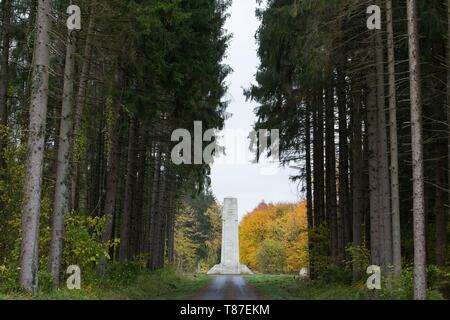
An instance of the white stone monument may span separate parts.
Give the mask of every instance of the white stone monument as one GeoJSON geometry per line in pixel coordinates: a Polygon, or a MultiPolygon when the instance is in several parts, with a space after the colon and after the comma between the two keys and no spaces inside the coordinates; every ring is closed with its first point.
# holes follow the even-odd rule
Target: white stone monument
{"type": "Polygon", "coordinates": [[[240,264],[239,253],[239,244],[238,221],[238,217],[237,198],[225,198],[222,213],[222,240],[221,263],[214,266],[207,274],[252,274],[252,271],[245,265],[240,264]]]}

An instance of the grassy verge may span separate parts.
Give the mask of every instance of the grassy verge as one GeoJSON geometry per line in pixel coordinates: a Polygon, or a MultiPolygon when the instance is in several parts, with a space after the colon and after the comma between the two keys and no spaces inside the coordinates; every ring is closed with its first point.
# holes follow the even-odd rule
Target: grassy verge
{"type": "Polygon", "coordinates": [[[0,287],[0,299],[12,299],[62,300],[176,300],[189,299],[193,296],[210,281],[211,277],[203,276],[178,275],[170,270],[162,270],[151,273],[145,272],[129,275],[125,274],[120,274],[117,270],[100,278],[88,279],[82,286],[81,290],[70,290],[66,289],[54,290],[44,290],[40,292],[34,297],[28,294],[17,291],[2,293],[0,287]]]}
{"type": "Polygon", "coordinates": [[[337,284],[330,284],[326,285],[312,281],[301,281],[294,279],[294,277],[290,275],[252,275],[246,276],[246,280],[265,298],[273,300],[360,300],[371,299],[371,293],[365,289],[356,287],[337,284]]]}
{"type": "MultiPolygon", "coordinates": [[[[298,280],[290,275],[250,275],[245,278],[264,298],[274,300],[368,300],[376,298],[379,299],[412,299],[412,294],[408,288],[386,289],[377,292],[378,296],[376,297],[374,292],[368,290],[364,284],[352,285],[348,285],[336,283],[327,283],[319,281],[298,280]]],[[[429,290],[428,295],[428,299],[435,300],[439,300],[443,299],[442,295],[436,290],[429,290]]]]}

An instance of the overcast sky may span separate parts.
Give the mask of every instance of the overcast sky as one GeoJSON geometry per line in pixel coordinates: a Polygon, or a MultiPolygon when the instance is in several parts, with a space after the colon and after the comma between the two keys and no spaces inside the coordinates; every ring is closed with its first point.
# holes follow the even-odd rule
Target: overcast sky
{"type": "Polygon", "coordinates": [[[257,47],[255,39],[255,35],[259,22],[255,16],[256,0],[234,0],[230,11],[231,15],[226,24],[226,28],[233,36],[228,51],[225,63],[231,66],[234,71],[226,80],[229,87],[227,98],[230,102],[228,112],[233,115],[226,123],[225,129],[221,134],[220,144],[226,147],[226,155],[216,159],[212,167],[212,189],[215,195],[221,203],[225,197],[234,197],[238,198],[239,217],[242,218],[246,213],[251,211],[263,200],[267,202],[293,202],[298,200],[297,184],[289,181],[289,175],[295,172],[291,169],[280,169],[274,174],[273,170],[268,170],[267,165],[254,164],[250,163],[251,157],[248,149],[249,143],[247,137],[251,130],[256,118],[253,112],[256,106],[255,102],[246,102],[243,90],[255,82],[254,77],[259,62],[256,51],[257,47]]]}

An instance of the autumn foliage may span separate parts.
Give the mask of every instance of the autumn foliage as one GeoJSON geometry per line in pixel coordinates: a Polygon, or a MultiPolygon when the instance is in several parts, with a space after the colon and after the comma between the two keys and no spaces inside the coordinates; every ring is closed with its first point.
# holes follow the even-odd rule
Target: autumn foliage
{"type": "Polygon", "coordinates": [[[240,256],[241,262],[247,265],[254,271],[265,273],[296,273],[303,267],[308,267],[307,227],[306,208],[305,203],[291,204],[279,203],[281,204],[266,204],[262,202],[253,211],[246,215],[240,224],[239,230],[240,242],[240,256]]]}

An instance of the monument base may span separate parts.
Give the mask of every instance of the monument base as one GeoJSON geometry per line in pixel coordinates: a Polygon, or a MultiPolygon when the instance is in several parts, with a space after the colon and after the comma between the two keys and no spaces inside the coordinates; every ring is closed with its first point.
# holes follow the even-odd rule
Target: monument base
{"type": "Polygon", "coordinates": [[[230,275],[249,274],[253,274],[253,273],[246,265],[242,264],[231,266],[229,266],[221,264],[217,264],[207,272],[208,275],[230,275]]]}

